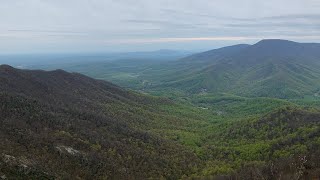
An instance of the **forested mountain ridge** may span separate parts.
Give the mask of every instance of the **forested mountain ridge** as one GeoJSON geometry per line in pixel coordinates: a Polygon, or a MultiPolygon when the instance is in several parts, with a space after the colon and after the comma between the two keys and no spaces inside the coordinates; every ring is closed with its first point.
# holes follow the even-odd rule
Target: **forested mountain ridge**
{"type": "Polygon", "coordinates": [[[106,82],[95,80],[79,74],[73,74],[60,70],[48,72],[38,71],[19,70],[3,64],[0,68],[0,115],[1,119],[0,128],[1,147],[0,170],[8,179],[24,178],[76,178],[84,179],[93,178],[97,179],[110,178],[119,178],[124,179],[137,177],[142,178],[156,178],[161,177],[174,179],[192,173],[198,159],[193,153],[175,142],[165,139],[141,129],[142,126],[147,126],[156,120],[154,116],[157,116],[156,105],[160,103],[171,103],[163,100],[140,95],[123,90],[116,86],[106,82]],[[143,109],[146,113],[139,113],[143,109]]]}
{"type": "Polygon", "coordinates": [[[186,63],[185,61],[193,61],[196,63],[199,61],[206,61],[206,63],[215,62],[216,62],[223,58],[232,54],[235,54],[246,48],[250,46],[251,45],[245,44],[239,44],[237,45],[229,46],[204,52],[196,54],[191,55],[181,59],[180,61],[184,61],[184,63],[186,63]]]}
{"type": "MultiPolygon", "coordinates": [[[[253,45],[236,45],[193,55],[171,63],[168,69],[173,66],[170,71],[162,68],[164,73],[155,79],[152,85],[147,88],[151,89],[160,90],[165,88],[169,89],[173,89],[191,94],[197,94],[204,91],[212,93],[226,92],[242,96],[253,97],[301,98],[307,95],[313,95],[319,91],[320,85],[320,44],[314,43],[300,43],[284,40],[263,40],[253,45]]],[[[152,78],[147,79],[152,83],[152,78]]],[[[157,71],[161,72],[161,66],[157,71]]],[[[152,70],[148,72],[152,75],[152,70]]]]}
{"type": "Polygon", "coordinates": [[[35,71],[26,70],[22,70],[16,69],[6,65],[2,65],[0,68],[1,81],[2,85],[0,90],[12,93],[19,93],[27,96],[36,97],[44,101],[47,101],[51,103],[57,100],[61,101],[70,100],[76,99],[77,103],[81,103],[87,101],[85,100],[95,101],[99,100],[99,102],[107,101],[113,98],[119,98],[126,99],[135,98],[134,94],[123,90],[115,85],[112,84],[105,81],[94,80],[90,78],[77,73],[69,73],[62,70],[56,70],[47,72],[39,70],[35,71]]]}
{"type": "Polygon", "coordinates": [[[220,61],[220,63],[233,63],[240,62],[243,66],[250,65],[250,63],[259,63],[272,60],[275,61],[283,60],[287,59],[292,61],[295,60],[302,62],[307,61],[314,61],[319,64],[319,60],[320,52],[319,53],[320,43],[300,43],[287,40],[275,39],[266,39],[260,41],[253,45],[243,44],[236,45],[224,47],[217,49],[212,50],[205,52],[192,55],[181,59],[182,60],[188,60],[193,59],[193,61],[201,61],[206,59],[208,63],[211,61],[220,61]]]}

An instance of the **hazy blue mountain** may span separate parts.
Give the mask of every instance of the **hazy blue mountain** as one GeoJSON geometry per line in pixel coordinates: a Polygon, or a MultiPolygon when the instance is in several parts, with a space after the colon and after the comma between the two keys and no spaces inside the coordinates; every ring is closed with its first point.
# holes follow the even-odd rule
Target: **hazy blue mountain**
{"type": "Polygon", "coordinates": [[[139,60],[158,61],[170,61],[180,59],[193,53],[189,51],[170,50],[162,49],[163,50],[140,52],[130,52],[108,53],[103,53],[99,52],[95,53],[80,53],[58,54],[60,53],[52,54],[16,54],[0,55],[0,64],[9,64],[16,67],[21,68],[27,68],[38,69],[36,68],[46,69],[69,68],[69,67],[76,66],[80,64],[85,66],[89,64],[101,64],[121,60],[130,60],[135,61],[139,60]]]}
{"type": "Polygon", "coordinates": [[[185,61],[197,61],[195,62],[203,61],[207,61],[208,63],[211,61],[215,62],[224,57],[227,56],[234,54],[250,46],[251,45],[245,44],[238,44],[240,45],[235,45],[221,48],[208,51],[196,54],[191,55],[182,59],[184,62],[185,63],[186,63],[185,61]]]}

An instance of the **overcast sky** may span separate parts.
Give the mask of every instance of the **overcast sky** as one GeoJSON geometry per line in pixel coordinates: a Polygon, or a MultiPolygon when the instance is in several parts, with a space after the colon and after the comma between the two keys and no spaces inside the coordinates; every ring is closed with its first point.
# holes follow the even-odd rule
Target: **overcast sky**
{"type": "Polygon", "coordinates": [[[192,50],[209,49],[239,43],[253,43],[265,38],[279,38],[305,42],[320,42],[320,0],[0,0],[0,53],[53,52],[78,52],[102,51],[106,52],[123,51],[145,51],[161,49],[177,49],[192,50]]]}

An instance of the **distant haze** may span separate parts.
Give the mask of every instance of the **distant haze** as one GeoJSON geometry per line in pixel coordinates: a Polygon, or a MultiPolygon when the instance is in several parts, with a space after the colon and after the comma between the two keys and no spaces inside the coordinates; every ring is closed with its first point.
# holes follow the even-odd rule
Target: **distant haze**
{"type": "Polygon", "coordinates": [[[263,39],[277,38],[293,40],[301,42],[320,42],[320,0],[314,0],[194,0],[89,0],[0,0],[0,54],[15,53],[82,52],[110,52],[133,51],[150,51],[160,49],[201,50],[210,49],[238,43],[253,43],[263,39]]]}

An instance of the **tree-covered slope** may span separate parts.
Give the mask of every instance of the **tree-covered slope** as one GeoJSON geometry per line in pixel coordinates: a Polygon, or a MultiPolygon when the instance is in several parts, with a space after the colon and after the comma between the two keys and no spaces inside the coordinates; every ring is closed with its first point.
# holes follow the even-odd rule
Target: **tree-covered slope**
{"type": "Polygon", "coordinates": [[[118,179],[145,178],[157,178],[161,177],[175,179],[185,175],[191,174],[199,159],[192,152],[175,142],[162,138],[146,130],[155,126],[156,121],[180,121],[175,117],[163,118],[157,108],[159,104],[171,106],[169,101],[139,95],[131,92],[125,91],[110,83],[95,80],[79,74],[71,74],[60,70],[51,72],[18,70],[8,66],[0,66],[0,144],[0,172],[10,179],[23,178],[68,178],[95,179],[114,178],[118,179]]]}
{"type": "Polygon", "coordinates": [[[263,117],[258,119],[245,121],[241,123],[236,123],[228,128],[227,132],[221,134],[221,138],[228,143],[232,143],[236,148],[228,152],[237,154],[237,156],[228,156],[235,158],[250,160],[252,162],[245,164],[242,168],[236,175],[245,179],[253,179],[260,176],[266,179],[307,179],[318,178],[320,174],[320,166],[319,161],[320,149],[320,115],[318,110],[306,109],[287,107],[278,110],[263,117]],[[260,160],[267,163],[259,163],[260,160]]]}
{"type": "Polygon", "coordinates": [[[201,176],[213,177],[218,174],[224,179],[234,178],[235,179],[303,179],[301,178],[309,179],[320,176],[320,171],[319,156],[320,140],[319,142],[320,132],[319,126],[320,120],[319,110],[303,109],[295,107],[284,107],[260,117],[249,118],[249,119],[220,124],[205,138],[209,140],[203,146],[200,157],[206,160],[206,167],[202,169],[201,176]]]}

